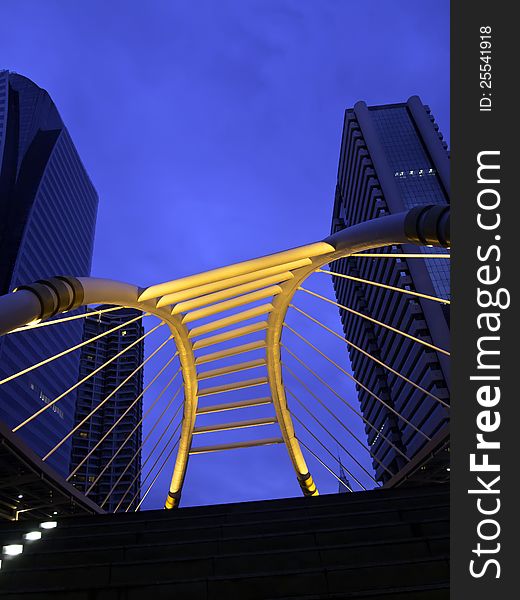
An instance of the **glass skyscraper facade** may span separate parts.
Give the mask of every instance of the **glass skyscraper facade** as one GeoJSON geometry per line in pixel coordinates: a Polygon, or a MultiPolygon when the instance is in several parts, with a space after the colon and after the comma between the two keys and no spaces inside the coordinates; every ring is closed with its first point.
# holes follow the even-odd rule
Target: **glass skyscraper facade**
{"type": "MultiPolygon", "coordinates": [[[[117,311],[91,315],[85,319],[84,340],[92,339],[102,334],[106,334],[84,346],[81,351],[80,378],[85,378],[126,348],[131,347],[120,357],[92,376],[78,388],[75,421],[78,426],[93,410],[97,409],[91,418],[81,425],[73,437],[71,472],[77,469],[71,479],[72,485],[84,492],[89,491],[88,497],[109,512],[113,512],[121,502],[120,510],[127,508],[134,498],[133,509],[139,504],[141,457],[141,425],[142,413],[143,369],[133,373],[144,359],[144,340],[134,343],[145,334],[141,319],[133,320],[142,313],[134,309],[124,308],[117,311]],[[124,323],[129,324],[110,332],[124,323]],[[110,495],[109,499],[104,503],[105,498],[110,495]]],[[[110,308],[102,305],[99,309],[110,308]]]]}
{"type": "MultiPolygon", "coordinates": [[[[345,113],[332,224],[333,233],[360,222],[407,210],[417,206],[449,203],[449,158],[447,147],[429,110],[416,95],[404,103],[370,107],[361,101],[345,113]]],[[[431,394],[427,394],[353,348],[349,347],[352,370],[362,386],[358,386],[358,395],[364,417],[375,425],[375,429],[365,427],[377,479],[386,483],[426,446],[427,439],[442,435],[447,428],[448,412],[432,395],[449,404],[449,361],[446,356],[347,311],[339,310],[346,338],[431,394]],[[404,417],[408,423],[375,399],[374,394],[404,417]]],[[[445,305],[335,276],[333,280],[337,302],[442,348],[449,349],[449,313],[445,305]]],[[[333,263],[332,270],[348,275],[448,299],[450,294],[449,261],[434,259],[374,259],[348,258],[333,263]]],[[[408,246],[383,248],[375,252],[436,253],[446,250],[408,246]]],[[[446,464],[439,466],[446,476],[446,464]]]]}
{"type": "MultiPolygon", "coordinates": [[[[0,294],[5,294],[20,285],[59,275],[88,276],[90,272],[98,201],[98,196],[56,107],[47,92],[25,77],[6,71],[0,71],[0,294]]],[[[79,366],[79,352],[73,352],[0,387],[0,419],[12,428],[65,391],[77,381],[79,366]]],[[[80,342],[83,334],[81,319],[63,324],[0,337],[0,380],[80,342]]],[[[39,456],[43,456],[73,427],[76,396],[73,391],[36,419],[17,432],[39,456]]],[[[48,463],[63,475],[69,472],[71,444],[69,440],[49,458],[48,463]]]]}
{"type": "MultiPolygon", "coordinates": [[[[447,204],[449,200],[439,178],[434,164],[417,130],[410,112],[406,106],[374,108],[370,113],[382,146],[400,192],[404,208],[409,209],[416,206],[432,204],[447,204]]],[[[450,296],[449,261],[430,259],[425,259],[425,263],[432,281],[437,296],[448,300],[450,296]]],[[[431,253],[435,252],[446,253],[445,249],[433,249],[422,246],[421,251],[431,253]]]]}

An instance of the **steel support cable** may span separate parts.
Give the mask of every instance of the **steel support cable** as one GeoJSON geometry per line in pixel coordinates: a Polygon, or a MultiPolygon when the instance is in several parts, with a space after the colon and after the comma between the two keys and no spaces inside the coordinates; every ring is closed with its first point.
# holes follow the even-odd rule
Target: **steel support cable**
{"type": "MultiPolygon", "coordinates": [[[[298,403],[325,431],[343,450],[364,472],[377,486],[377,480],[373,476],[358,460],[329,430],[312,412],[291,390],[286,387],[286,390],[298,403]]],[[[349,473],[361,487],[362,486],[361,482],[351,473],[349,473]]],[[[292,415],[296,417],[294,413],[290,411],[292,415]]],[[[307,428],[306,430],[313,435],[307,428]]],[[[367,448],[363,446],[365,450],[367,448]]],[[[302,426],[304,426],[302,422],[302,426]]]]}
{"type": "Polygon", "coordinates": [[[361,283],[382,288],[403,294],[417,297],[449,305],[450,301],[448,300],[411,290],[407,290],[386,284],[369,280],[324,269],[318,269],[314,272],[323,273],[333,276],[339,277],[361,283]]]}
{"type": "MultiPolygon", "coordinates": [[[[173,361],[178,356],[178,352],[175,352],[171,358],[166,362],[160,370],[141,392],[136,397],[122,414],[103,435],[95,445],[86,455],[76,467],[68,476],[66,479],[67,482],[73,476],[90,457],[124,418],[143,396],[146,392],[160,376],[164,371],[173,361]]],[[[149,358],[158,353],[170,340],[170,338],[168,338],[159,346],[149,358]]]]}
{"type": "Polygon", "coordinates": [[[323,357],[349,378],[357,385],[365,391],[372,397],[379,402],[418,433],[423,436],[426,440],[430,441],[432,439],[414,425],[394,408],[388,404],[358,380],[354,376],[344,369],[337,363],[329,357],[313,344],[300,334],[284,322],[284,326],[309,346],[319,353],[323,357]]]}
{"type": "MultiPolygon", "coordinates": [[[[359,258],[357,257],[366,258],[416,258],[439,259],[437,258],[446,259],[451,259],[451,254],[433,253],[366,253],[355,253],[347,257],[350,258],[359,258]]],[[[334,260],[340,260],[339,258],[334,260]]]]}
{"type": "MultiPolygon", "coordinates": [[[[329,414],[353,437],[361,446],[365,451],[369,453],[374,460],[385,470],[392,476],[396,475],[390,470],[375,456],[370,453],[370,450],[365,443],[356,436],[334,412],[329,409],[326,405],[294,372],[287,364],[283,363],[283,365],[292,376],[329,414]]],[[[375,431],[379,434],[380,433],[375,427],[375,431]]],[[[388,441],[391,446],[393,446],[392,442],[388,441]]],[[[409,460],[405,455],[406,460],[409,460]]]]}
{"type": "MultiPolygon", "coordinates": [[[[142,497],[134,512],[137,512],[142,504],[146,498],[151,489],[160,475],[171,456],[178,445],[180,440],[180,436],[174,444],[173,444],[171,449],[157,473],[150,485],[148,487],[145,493],[142,497]]],[[[124,512],[128,512],[130,506],[124,512]]]]}
{"type": "MultiPolygon", "coordinates": [[[[126,513],[132,505],[139,494],[144,484],[155,468],[157,464],[170,444],[173,438],[176,434],[181,425],[182,419],[177,425],[163,447],[151,468],[149,470],[147,474],[141,482],[139,489],[133,497],[125,510],[126,513]]],[[[144,467],[140,469],[137,477],[135,477],[120,502],[117,506],[114,512],[116,512],[120,507],[123,500],[139,476],[142,472],[144,467]]]]}
{"type": "Polygon", "coordinates": [[[57,324],[83,318],[86,318],[91,316],[120,310],[126,307],[122,306],[117,306],[106,309],[103,309],[95,311],[88,311],[84,313],[67,317],[57,319],[53,319],[46,321],[27,325],[13,330],[6,333],[9,334],[20,332],[57,324]]]}
{"type": "Polygon", "coordinates": [[[41,414],[50,408],[64,397],[98,373],[107,366],[119,358],[148,335],[156,330],[165,323],[162,321],[160,324],[124,348],[117,354],[91,372],[87,374],[84,378],[77,382],[67,390],[61,394],[56,398],[47,404],[14,428],[12,431],[15,432],[25,426],[41,414]]]}
{"type": "MultiPolygon", "coordinates": [[[[390,445],[404,458],[408,461],[412,460],[408,457],[394,444],[374,425],[359,412],[346,400],[339,394],[322,378],[285,346],[284,347],[288,352],[294,358],[312,374],[319,381],[324,385],[339,399],[349,408],[383,439],[390,445]]],[[[303,385],[309,389],[294,373],[292,373],[300,382],[303,385]]],[[[288,369],[290,368],[286,365],[285,365],[288,369]]]]}
{"type": "Polygon", "coordinates": [[[293,308],[308,319],[321,327],[354,349],[395,375],[415,388],[439,403],[449,410],[450,406],[438,397],[394,369],[387,364],[373,356],[346,338],[340,335],[304,311],[292,304],[289,306],[293,308]]]}
{"type": "Polygon", "coordinates": [[[343,305],[300,286],[298,289],[308,294],[318,298],[339,308],[347,311],[354,315],[369,321],[394,333],[398,334],[424,346],[450,357],[450,353],[443,349],[418,338],[378,320],[344,305],[343,305]]]}
{"type": "MultiPolygon", "coordinates": [[[[171,425],[178,414],[183,405],[182,402],[177,409],[175,413],[166,426],[159,438],[156,442],[152,450],[149,454],[136,475],[133,479],[122,498],[121,499],[114,512],[116,512],[123,501],[126,497],[130,490],[132,486],[140,475],[147,463],[150,459],[159,444],[171,425]]],[[[109,494],[102,504],[104,504],[117,485],[124,473],[123,473],[118,480],[109,493],[109,494]]],[[[180,387],[177,391],[175,395],[176,396],[182,388],[180,387]]],[[[141,449],[144,443],[144,441],[141,445],[141,449]]],[[[181,420],[179,424],[183,422],[181,420]]],[[[130,466],[128,464],[127,468],[130,466]]]]}
{"type": "MultiPolygon", "coordinates": [[[[121,473],[116,481],[104,499],[100,506],[102,508],[116,488],[123,477],[132,464],[135,459],[157,426],[168,409],[173,403],[183,387],[182,384],[176,391],[161,413],[148,433],[135,452],[123,471],[121,473]]],[[[177,415],[182,406],[182,402],[177,409],[177,410],[167,426],[168,427],[177,415]]],[[[86,493],[86,495],[89,493],[98,480],[95,480],[92,485],[86,493]]],[[[151,406],[146,413],[150,412],[151,406]]],[[[99,480],[101,474],[98,477],[99,480]]],[[[155,446],[153,451],[155,451],[155,446]]],[[[168,387],[168,383],[166,387],[168,387]]],[[[148,460],[148,456],[146,460],[148,460]]]]}
{"type": "MultiPolygon", "coordinates": [[[[170,385],[171,385],[181,371],[181,366],[179,368],[150,405],[144,414],[110,459],[84,494],[88,495],[96,484],[122,450],[156,405],[170,385]]],[[[158,422],[158,421],[171,405],[176,397],[175,394],[170,400],[147,436],[145,440],[146,441],[158,422]]],[[[124,474],[141,449],[142,445],[141,444],[122,474],[124,474]]]]}
{"type": "Polygon", "coordinates": [[[355,493],[344,481],[317,456],[300,438],[297,438],[302,445],[325,469],[337,479],[339,483],[340,483],[351,492],[355,493]]]}
{"type": "MultiPolygon", "coordinates": [[[[129,381],[134,377],[159,350],[159,347],[135,368],[130,375],[129,375],[115,388],[81,421],[54,446],[42,459],[42,462],[46,460],[68,439],[81,427],[103,406],[129,381]]],[[[140,341],[152,333],[165,323],[161,323],[133,343],[140,341]]],[[[171,334],[166,341],[168,341],[174,337],[171,334]]]]}
{"type": "MultiPolygon", "coordinates": [[[[342,464],[341,460],[332,453],[323,443],[303,422],[293,411],[289,411],[290,413],[301,426],[311,435],[330,456],[349,474],[364,491],[368,490],[352,473],[349,469],[342,464]]],[[[372,476],[371,479],[378,485],[376,480],[372,476]]],[[[298,441],[301,441],[298,436],[298,441]]]]}
{"type": "Polygon", "coordinates": [[[21,376],[70,353],[105,336],[110,334],[123,327],[127,326],[149,314],[150,313],[145,313],[98,335],[82,342],[57,354],[14,374],[7,377],[0,381],[0,385],[2,385],[21,376]]]}

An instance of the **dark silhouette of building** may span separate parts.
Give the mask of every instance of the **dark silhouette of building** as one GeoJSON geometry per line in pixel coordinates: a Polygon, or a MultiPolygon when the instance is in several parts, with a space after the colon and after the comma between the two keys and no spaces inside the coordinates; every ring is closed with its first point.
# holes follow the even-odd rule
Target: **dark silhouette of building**
{"type": "MultiPolygon", "coordinates": [[[[20,285],[59,275],[88,276],[90,272],[98,197],[56,107],[47,92],[25,77],[8,71],[0,71],[0,294],[5,294],[20,285]]],[[[80,353],[74,352],[0,387],[0,420],[12,428],[65,391],[77,381],[80,353]]],[[[50,328],[46,327],[0,338],[0,380],[80,342],[82,335],[81,319],[50,328]]],[[[75,396],[74,391],[18,432],[39,456],[46,454],[73,427],[75,396]]],[[[70,441],[61,446],[47,462],[63,474],[69,473],[70,441]]]]}
{"type": "MultiPolygon", "coordinates": [[[[424,205],[449,203],[449,158],[446,145],[429,109],[414,95],[406,103],[369,107],[361,101],[345,113],[332,224],[332,232],[372,219],[424,205]]],[[[337,302],[442,348],[449,348],[449,315],[445,305],[339,277],[333,277],[337,302]]],[[[341,322],[347,339],[445,402],[449,402],[449,364],[446,356],[344,310],[340,309],[341,322]]],[[[430,438],[446,430],[448,411],[437,401],[349,346],[352,369],[360,382],[430,438]]],[[[376,429],[365,426],[377,479],[386,482],[406,464],[408,459],[417,455],[427,442],[425,438],[358,385],[358,396],[364,416],[376,429]]],[[[449,298],[449,261],[434,259],[381,259],[347,258],[330,265],[333,271],[363,279],[375,281],[408,290],[415,290],[445,299],[449,298]]],[[[404,246],[382,249],[378,252],[446,252],[441,249],[404,246]]],[[[445,463],[436,465],[436,470],[447,474],[445,463]]]]}
{"type": "MultiPolygon", "coordinates": [[[[112,513],[127,492],[120,509],[124,510],[135,496],[134,509],[139,501],[141,457],[141,433],[143,374],[142,368],[132,375],[142,362],[144,355],[144,339],[134,344],[144,333],[142,320],[137,320],[104,336],[81,348],[80,378],[87,376],[127,347],[132,346],[120,357],[95,374],[78,388],[75,421],[78,425],[109,396],[111,396],[73,436],[71,471],[83,463],[70,480],[78,490],[85,492],[94,486],[87,496],[100,506],[115,485],[115,489],[103,508],[112,513]],[[109,430],[121,418],[117,426],[109,430]]],[[[142,313],[134,309],[124,308],[117,311],[91,315],[85,319],[84,340],[91,339],[131,320],[142,313]]],[[[111,307],[101,305],[97,310],[111,307]]]]}

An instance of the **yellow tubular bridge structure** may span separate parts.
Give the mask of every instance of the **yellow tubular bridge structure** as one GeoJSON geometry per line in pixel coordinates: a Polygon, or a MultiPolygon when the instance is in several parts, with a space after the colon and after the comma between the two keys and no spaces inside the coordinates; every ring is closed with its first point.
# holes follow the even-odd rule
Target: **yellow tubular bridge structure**
{"type": "Polygon", "coordinates": [[[408,212],[380,218],[348,228],[321,241],[144,288],[105,279],[62,277],[58,286],[54,279],[27,286],[0,298],[0,335],[33,322],[86,304],[107,304],[132,307],[155,315],[167,324],[173,337],[181,364],[184,392],[184,404],[180,438],[165,506],[168,510],[179,505],[189,455],[228,449],[284,443],[286,447],[303,495],[312,496],[319,494],[296,437],[287,403],[280,359],[281,334],[286,314],[295,293],[309,275],[332,261],[360,252],[393,244],[407,244],[449,246],[449,235],[445,234],[447,216],[437,207],[422,207],[408,212]],[[281,436],[212,446],[192,446],[193,437],[209,432],[276,424],[281,436]],[[226,411],[273,403],[275,417],[231,422],[224,425],[196,427],[197,415],[226,411]],[[199,398],[268,384],[270,395],[234,402],[229,401],[199,408],[199,398]],[[206,365],[228,357],[236,357],[232,365],[204,370],[206,365]],[[221,376],[244,372],[244,378],[234,383],[218,383],[221,376]],[[246,361],[243,355],[254,350],[265,350],[265,357],[246,361]],[[249,377],[248,372],[261,367],[266,368],[267,376],[249,377]],[[261,333],[261,338],[251,342],[243,338],[252,333],[261,333]]]}

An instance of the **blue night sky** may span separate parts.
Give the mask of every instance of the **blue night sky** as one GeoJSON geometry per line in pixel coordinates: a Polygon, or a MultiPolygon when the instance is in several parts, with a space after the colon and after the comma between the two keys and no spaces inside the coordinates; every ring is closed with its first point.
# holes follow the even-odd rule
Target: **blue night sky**
{"type": "MultiPolygon", "coordinates": [[[[27,76],[52,95],[100,197],[92,274],[131,282],[143,286],[322,239],[329,233],[344,110],[360,99],[372,104],[400,102],[417,93],[431,108],[445,136],[449,140],[449,1],[400,0],[363,2],[348,0],[167,0],[131,1],[3,0],[1,7],[0,66],[27,76]]],[[[283,446],[191,458],[183,499],[184,505],[298,495],[299,491],[283,446]]],[[[311,470],[324,478],[324,491],[337,491],[337,483],[314,462],[311,470]]],[[[144,507],[160,507],[165,488],[152,490],[144,507]]]]}

